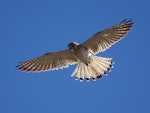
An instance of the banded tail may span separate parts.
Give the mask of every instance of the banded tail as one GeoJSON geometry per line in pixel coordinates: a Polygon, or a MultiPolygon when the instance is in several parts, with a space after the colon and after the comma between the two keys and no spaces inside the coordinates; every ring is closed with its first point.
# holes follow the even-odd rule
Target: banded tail
{"type": "Polygon", "coordinates": [[[85,77],[87,81],[89,81],[91,77],[95,82],[96,78],[99,79],[103,78],[102,77],[102,75],[107,75],[107,72],[111,71],[109,70],[114,66],[111,66],[115,63],[113,63],[111,58],[107,58],[95,56],[91,56],[91,63],[88,65],[87,65],[84,63],[79,61],[78,65],[77,66],[71,76],[75,76],[76,81],[77,80],[80,79],[80,81],[83,81],[85,77]]]}

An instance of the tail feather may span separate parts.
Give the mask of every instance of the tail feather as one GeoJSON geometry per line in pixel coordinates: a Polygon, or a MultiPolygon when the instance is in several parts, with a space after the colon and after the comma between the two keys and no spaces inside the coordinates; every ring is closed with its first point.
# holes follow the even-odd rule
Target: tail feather
{"type": "Polygon", "coordinates": [[[109,70],[110,72],[110,70],[112,67],[113,63],[111,58],[107,58],[95,56],[91,56],[91,61],[89,65],[88,66],[84,63],[83,62],[79,62],[77,66],[72,74],[72,76],[75,76],[76,80],[80,79],[80,81],[83,81],[85,77],[87,79],[85,80],[90,80],[91,77],[94,80],[96,80],[97,77],[98,79],[102,78],[102,75],[106,75],[109,70]]]}

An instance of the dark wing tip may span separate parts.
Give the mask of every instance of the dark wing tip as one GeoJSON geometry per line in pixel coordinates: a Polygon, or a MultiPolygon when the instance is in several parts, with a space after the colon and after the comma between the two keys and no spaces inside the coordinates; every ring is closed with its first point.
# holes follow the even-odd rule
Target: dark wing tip
{"type": "MultiPolygon", "coordinates": [[[[16,67],[17,70],[20,70],[24,72],[34,72],[30,70],[32,69],[32,70],[34,69],[27,67],[29,66],[24,65],[25,62],[19,62],[17,66],[16,67]]],[[[35,69],[35,71],[36,71],[36,70],[35,69]]]]}
{"type": "Polygon", "coordinates": [[[15,66],[17,70],[26,71],[26,69],[22,66],[22,62],[19,62],[17,66],[15,66]]]}
{"type": "Polygon", "coordinates": [[[129,19],[124,19],[124,20],[119,23],[122,23],[127,24],[132,26],[134,23],[132,19],[128,20],[129,19]]]}
{"type": "Polygon", "coordinates": [[[21,64],[23,62],[18,62],[18,65],[14,66],[19,70],[20,70],[21,64]]]}

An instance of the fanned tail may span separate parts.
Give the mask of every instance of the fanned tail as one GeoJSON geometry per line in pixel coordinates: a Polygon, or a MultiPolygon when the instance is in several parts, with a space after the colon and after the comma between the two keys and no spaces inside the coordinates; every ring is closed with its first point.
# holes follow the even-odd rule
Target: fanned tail
{"type": "Polygon", "coordinates": [[[111,58],[107,58],[95,56],[91,56],[91,61],[89,65],[84,64],[86,63],[81,62],[80,61],[72,74],[73,77],[74,75],[76,80],[80,79],[80,81],[83,81],[85,77],[87,81],[89,81],[91,77],[95,82],[96,78],[101,79],[102,77],[102,75],[107,75],[107,72],[111,71],[109,70],[114,66],[111,66],[115,63],[113,63],[111,58]]]}

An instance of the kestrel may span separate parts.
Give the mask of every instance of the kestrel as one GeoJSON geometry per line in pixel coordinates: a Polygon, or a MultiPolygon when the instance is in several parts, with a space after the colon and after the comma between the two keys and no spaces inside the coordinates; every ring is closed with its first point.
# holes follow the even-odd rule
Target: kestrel
{"type": "Polygon", "coordinates": [[[17,68],[23,71],[30,72],[39,72],[44,71],[55,70],[65,68],[73,64],[77,64],[77,66],[71,76],[75,76],[75,79],[78,80],[78,79],[83,82],[84,78],[88,81],[89,81],[91,77],[93,80],[100,79],[102,78],[102,76],[107,74],[113,66],[113,63],[111,58],[100,57],[95,55],[100,52],[103,52],[114,44],[120,40],[129,32],[133,25],[133,24],[132,20],[124,20],[119,23],[109,28],[102,31],[98,32],[91,37],[91,38],[84,42],[85,43],[80,44],[76,42],[72,42],[68,45],[68,49],[66,50],[61,51],[57,52],[53,52],[47,53],[42,56],[29,60],[22,62],[21,61],[17,67],[17,68]]]}

